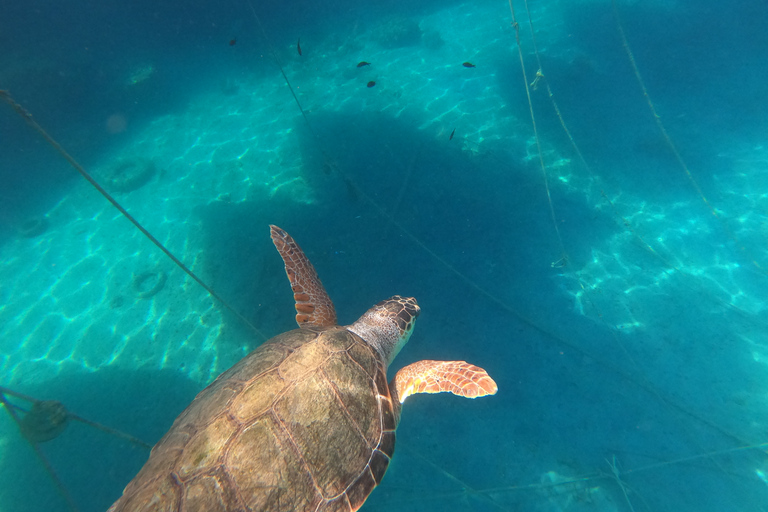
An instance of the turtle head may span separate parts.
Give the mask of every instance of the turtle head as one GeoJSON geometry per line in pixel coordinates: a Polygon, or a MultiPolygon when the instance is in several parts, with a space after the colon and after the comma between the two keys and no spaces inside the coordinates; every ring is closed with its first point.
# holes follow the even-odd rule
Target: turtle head
{"type": "Polygon", "coordinates": [[[346,328],[356,334],[372,346],[375,347],[388,366],[409,339],[415,325],[416,317],[420,314],[420,309],[415,298],[395,296],[380,302],[371,308],[354,323],[346,328]]]}

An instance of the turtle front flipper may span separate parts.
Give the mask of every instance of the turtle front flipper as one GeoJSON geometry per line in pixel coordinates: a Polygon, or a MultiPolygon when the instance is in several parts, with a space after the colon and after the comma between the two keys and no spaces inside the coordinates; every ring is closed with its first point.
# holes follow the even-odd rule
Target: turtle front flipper
{"type": "Polygon", "coordinates": [[[498,389],[497,385],[484,369],[463,361],[444,361],[422,360],[409,365],[398,371],[390,385],[390,390],[396,394],[393,398],[403,403],[408,396],[418,393],[433,393],[448,392],[468,398],[475,398],[495,394],[498,389]]]}
{"type": "Polygon", "coordinates": [[[334,306],[323,286],[312,264],[295,241],[287,232],[276,226],[270,224],[271,237],[274,244],[284,261],[286,273],[289,279],[294,294],[295,306],[297,312],[296,319],[299,327],[328,327],[336,325],[337,319],[334,306]]]}

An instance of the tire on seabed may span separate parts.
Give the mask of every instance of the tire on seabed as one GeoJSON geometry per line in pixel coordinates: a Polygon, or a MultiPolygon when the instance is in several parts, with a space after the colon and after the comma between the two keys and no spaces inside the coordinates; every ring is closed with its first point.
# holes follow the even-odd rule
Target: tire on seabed
{"type": "Polygon", "coordinates": [[[167,278],[167,274],[162,271],[149,270],[133,276],[133,286],[139,298],[146,299],[151,298],[164,288],[167,278]]]}

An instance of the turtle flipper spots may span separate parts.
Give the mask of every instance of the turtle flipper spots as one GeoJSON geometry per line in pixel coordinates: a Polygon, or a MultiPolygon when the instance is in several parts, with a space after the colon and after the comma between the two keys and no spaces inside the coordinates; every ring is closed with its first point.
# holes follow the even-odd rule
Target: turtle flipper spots
{"type": "Polygon", "coordinates": [[[337,320],[334,306],[323,286],[312,264],[295,241],[287,232],[276,226],[270,224],[271,237],[273,242],[284,262],[287,275],[294,293],[295,305],[297,313],[296,318],[299,327],[327,327],[336,325],[337,320]]]}
{"type": "Polygon", "coordinates": [[[407,366],[398,371],[390,388],[395,390],[398,399],[402,404],[409,395],[419,393],[433,393],[448,392],[468,398],[475,398],[495,394],[498,388],[496,384],[484,369],[462,361],[442,361],[422,360],[407,366]]]}

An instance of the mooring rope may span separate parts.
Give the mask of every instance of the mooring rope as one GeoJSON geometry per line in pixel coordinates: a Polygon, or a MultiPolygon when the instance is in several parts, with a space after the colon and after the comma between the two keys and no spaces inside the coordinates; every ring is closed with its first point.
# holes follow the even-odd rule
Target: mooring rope
{"type": "MultiPolygon", "coordinates": [[[[762,449],[766,443],[755,444],[747,442],[739,436],[664,395],[641,374],[638,379],[614,368],[621,375],[652,394],[662,403],[719,432],[741,445],[726,452],[728,453],[753,449],[762,449]]],[[[613,0],[614,13],[624,46],[648,104],[661,131],[700,196],[715,216],[722,221],[702,192],[660,121],[642,80],[619,19],[615,1],[613,0]]],[[[555,99],[554,94],[546,78],[537,46],[531,13],[527,0],[523,0],[526,8],[534,54],[537,60],[538,68],[536,78],[532,84],[544,81],[550,101],[564,131],[580,160],[592,177],[597,178],[587,163],[567,126],[555,99]]],[[[519,25],[516,18],[512,0],[508,0],[525,84],[534,133],[536,134],[537,148],[541,151],[529,88],[529,84],[525,75],[525,69],[519,34],[519,25]]],[[[644,248],[674,270],[680,270],[649,245],[643,238],[619,212],[615,205],[600,187],[600,194],[610,205],[614,213],[622,220],[622,224],[638,239],[644,248]]],[[[599,318],[603,318],[602,313],[590,296],[589,290],[584,285],[579,277],[578,282],[589,303],[599,318]]],[[[609,329],[612,336],[634,367],[640,370],[641,368],[619,340],[618,336],[614,329],[609,329]]],[[[722,453],[718,451],[703,453],[680,460],[679,462],[701,458],[711,458],[722,453]]],[[[744,313],[740,308],[715,296],[717,302],[726,305],[739,312],[744,313]]],[[[625,474],[641,471],[650,468],[641,467],[621,472],[625,474]]],[[[712,460],[720,469],[725,471],[719,460],[712,460]]],[[[734,236],[725,225],[726,232],[736,241],[734,236]]],[[[559,228],[555,222],[555,230],[560,238],[559,228]]],[[[618,473],[612,473],[619,484],[618,473]]],[[[540,153],[540,161],[543,166],[543,159],[540,153]]],[[[653,466],[667,465],[664,462],[653,466]]],[[[633,506],[627,497],[628,506],[633,506]]]]}
{"type": "MultiPolygon", "coordinates": [[[[40,448],[36,441],[29,439],[25,437],[38,459],[44,467],[46,471],[49,475],[58,491],[67,503],[70,510],[74,512],[79,512],[78,508],[73,498],[67,489],[61,481],[52,465],[40,448]]],[[[12,419],[17,425],[21,432],[21,421],[16,413],[13,405],[8,402],[5,396],[6,388],[0,388],[0,405],[3,405],[5,409],[12,419]]]]}
{"type": "Polygon", "coordinates": [[[616,0],[612,0],[613,13],[621,40],[634,74],[657,128],[662,135],[666,144],[686,176],[691,185],[700,197],[710,212],[720,223],[727,236],[732,240],[748,260],[764,275],[768,275],[766,271],[739,240],[725,220],[706,197],[675,144],[670,137],[650,95],[640,72],[633,53],[630,47],[623,27],[616,0]]]}
{"type": "MultiPolygon", "coordinates": [[[[124,432],[84,418],[69,411],[66,411],[67,418],[84,424],[102,431],[110,435],[124,439],[135,445],[145,449],[151,449],[152,445],[141,440],[124,432]]],[[[34,405],[46,402],[27,395],[23,394],[2,386],[0,386],[0,394],[12,396],[28,402],[34,405]]],[[[3,399],[3,404],[7,407],[11,407],[22,410],[21,408],[3,399]]]]}
{"type": "Polygon", "coordinates": [[[155,237],[112,196],[54,139],[35,121],[31,113],[13,99],[8,91],[0,90],[0,97],[4,100],[34,129],[88,182],[148,239],[165,254],[183,271],[196,282],[214,298],[233,313],[264,340],[268,338],[237,310],[219,295],[178,258],[155,237]]]}

